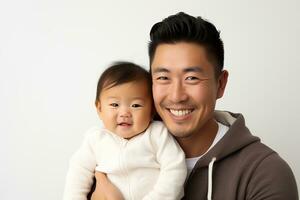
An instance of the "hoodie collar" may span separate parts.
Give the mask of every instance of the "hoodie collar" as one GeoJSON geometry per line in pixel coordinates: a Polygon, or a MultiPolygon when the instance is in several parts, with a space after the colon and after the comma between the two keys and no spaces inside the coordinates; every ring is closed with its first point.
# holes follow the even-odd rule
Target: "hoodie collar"
{"type": "Polygon", "coordinates": [[[215,119],[219,122],[229,127],[228,131],[220,141],[201,158],[198,161],[195,166],[195,168],[203,167],[204,166],[208,166],[211,161],[215,156],[216,162],[250,144],[261,140],[259,138],[252,135],[247,127],[246,127],[244,118],[242,114],[237,114],[225,111],[215,111],[215,119]]]}

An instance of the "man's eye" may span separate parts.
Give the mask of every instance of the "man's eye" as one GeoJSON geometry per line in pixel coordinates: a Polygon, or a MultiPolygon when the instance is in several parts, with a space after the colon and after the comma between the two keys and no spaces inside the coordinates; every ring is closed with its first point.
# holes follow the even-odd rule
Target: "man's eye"
{"type": "Polygon", "coordinates": [[[118,107],[118,104],[116,103],[111,103],[110,106],[114,107],[118,107]]]}
{"type": "Polygon", "coordinates": [[[138,104],[133,104],[132,107],[135,108],[142,107],[142,105],[138,104]]]}
{"type": "Polygon", "coordinates": [[[198,78],[193,76],[190,76],[185,79],[187,80],[200,80],[198,78]]]}
{"type": "Polygon", "coordinates": [[[157,80],[168,80],[168,77],[164,76],[159,76],[161,77],[157,77],[157,80]]]}

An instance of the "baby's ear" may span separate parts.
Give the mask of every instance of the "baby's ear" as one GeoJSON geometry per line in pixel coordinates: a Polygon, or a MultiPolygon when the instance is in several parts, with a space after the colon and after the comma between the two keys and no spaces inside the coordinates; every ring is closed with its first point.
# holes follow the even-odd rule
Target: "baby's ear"
{"type": "Polygon", "coordinates": [[[96,108],[98,116],[100,119],[101,120],[102,120],[102,116],[101,118],[102,114],[101,109],[101,104],[99,100],[98,99],[95,103],[96,108]]]}
{"type": "Polygon", "coordinates": [[[99,100],[98,99],[95,103],[95,105],[97,110],[98,116],[100,114],[101,110],[101,104],[99,100]]]}

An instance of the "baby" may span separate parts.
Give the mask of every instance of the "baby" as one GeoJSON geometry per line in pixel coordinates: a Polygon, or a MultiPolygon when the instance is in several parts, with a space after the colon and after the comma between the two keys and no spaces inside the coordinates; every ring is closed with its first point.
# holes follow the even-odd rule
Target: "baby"
{"type": "Polygon", "coordinates": [[[91,189],[95,172],[100,172],[108,177],[97,181],[102,191],[108,200],[112,199],[141,200],[177,200],[183,198],[183,187],[187,173],[186,169],[184,153],[162,123],[157,121],[151,121],[154,111],[151,88],[152,86],[151,76],[145,69],[132,63],[126,62],[119,62],[105,70],[98,82],[96,98],[95,102],[98,114],[103,123],[104,127],[95,129],[89,131],[81,147],[71,158],[69,170],[67,176],[64,196],[64,200],[87,200],[87,195],[91,189]]]}

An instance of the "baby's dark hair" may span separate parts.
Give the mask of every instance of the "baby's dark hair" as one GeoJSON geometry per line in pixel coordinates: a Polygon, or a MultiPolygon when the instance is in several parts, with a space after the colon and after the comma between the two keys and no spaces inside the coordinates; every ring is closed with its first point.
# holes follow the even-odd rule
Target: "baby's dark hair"
{"type": "Polygon", "coordinates": [[[122,61],[123,62],[115,62],[103,72],[98,81],[97,88],[95,103],[96,105],[99,100],[102,90],[111,88],[115,86],[130,82],[145,81],[147,85],[148,91],[151,98],[152,98],[152,79],[150,73],[146,70],[140,66],[130,62],[126,62],[122,61]]]}

